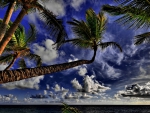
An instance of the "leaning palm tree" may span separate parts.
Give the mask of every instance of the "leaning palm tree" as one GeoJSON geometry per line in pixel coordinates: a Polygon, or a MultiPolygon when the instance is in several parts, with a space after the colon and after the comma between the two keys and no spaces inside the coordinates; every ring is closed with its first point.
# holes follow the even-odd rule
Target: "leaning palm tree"
{"type": "Polygon", "coordinates": [[[57,72],[71,68],[73,68],[73,67],[85,64],[89,64],[93,62],[95,58],[98,46],[99,48],[100,46],[103,50],[104,49],[109,46],[112,46],[117,47],[122,51],[121,47],[116,43],[114,42],[102,42],[103,36],[102,36],[105,30],[106,22],[107,22],[106,18],[103,13],[99,13],[97,16],[95,13],[92,9],[88,9],[86,13],[86,22],[85,22],[82,20],[80,21],[73,19],[73,21],[67,22],[72,25],[73,30],[76,34],[77,38],[70,40],[64,41],[64,43],[68,42],[72,42],[72,43],[81,47],[87,48],[90,47],[93,51],[94,49],[94,54],[91,60],[80,60],[72,62],[60,64],[53,65],[47,66],[38,67],[34,68],[28,68],[12,70],[8,70],[0,71],[0,83],[4,83],[16,81],[24,79],[38,76],[52,73],[57,72]]]}
{"type": "MultiPolygon", "coordinates": [[[[11,68],[17,59],[19,59],[18,63],[20,68],[25,68],[27,67],[24,59],[25,59],[29,58],[27,59],[33,60],[37,62],[37,66],[41,66],[41,60],[40,56],[34,54],[30,52],[30,50],[28,46],[29,43],[35,39],[35,35],[36,33],[34,25],[30,24],[30,28],[27,34],[29,35],[27,35],[26,36],[25,31],[23,26],[19,25],[18,29],[15,32],[12,38],[6,47],[4,51],[5,54],[1,56],[0,57],[0,64],[4,64],[8,63],[9,64],[6,68],[5,70],[7,70],[11,68]]],[[[10,22],[9,26],[11,24],[10,22]]]]}
{"type": "Polygon", "coordinates": [[[22,8],[16,19],[13,23],[12,25],[6,33],[5,36],[0,43],[0,56],[4,50],[6,46],[9,42],[11,40],[12,36],[16,30],[21,21],[26,14],[28,14],[28,11],[37,9],[39,12],[41,17],[46,23],[46,24],[50,30],[52,36],[56,37],[57,48],[58,47],[59,47],[65,39],[66,35],[65,31],[62,25],[62,21],[61,20],[56,18],[56,17],[52,12],[47,9],[37,0],[17,0],[18,3],[22,5],[22,8]]]}
{"type": "MultiPolygon", "coordinates": [[[[112,15],[119,16],[121,16],[115,21],[121,24],[126,25],[130,28],[134,28],[138,29],[143,27],[145,28],[149,28],[150,26],[150,12],[149,14],[150,8],[150,4],[149,0],[114,0],[120,4],[117,6],[104,5],[102,9],[103,11],[107,12],[112,15]]],[[[136,45],[146,42],[150,42],[150,32],[148,32],[135,36],[135,45],[136,45]]]]}
{"type": "Polygon", "coordinates": [[[7,26],[9,22],[11,17],[16,5],[16,0],[0,0],[0,6],[3,7],[7,6],[8,4],[8,7],[5,15],[3,21],[0,25],[0,42],[2,40],[6,32],[7,26]]]}

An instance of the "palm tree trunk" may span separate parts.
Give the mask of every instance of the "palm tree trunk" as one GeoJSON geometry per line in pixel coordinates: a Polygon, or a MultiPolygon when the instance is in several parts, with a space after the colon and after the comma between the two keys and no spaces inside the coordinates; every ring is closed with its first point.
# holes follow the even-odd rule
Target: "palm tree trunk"
{"type": "Polygon", "coordinates": [[[11,17],[14,10],[14,9],[16,2],[15,0],[12,2],[10,2],[7,10],[4,18],[3,21],[0,26],[0,43],[3,38],[6,32],[8,23],[9,23],[11,17]]]}
{"type": "Polygon", "coordinates": [[[9,70],[13,65],[17,58],[17,56],[14,56],[13,60],[12,61],[5,69],[5,70],[9,70]]]}
{"type": "Polygon", "coordinates": [[[11,40],[12,36],[17,28],[22,19],[26,14],[26,9],[24,8],[23,7],[16,19],[13,23],[12,25],[6,33],[5,37],[4,37],[0,43],[0,55],[1,55],[9,41],[11,40]]]}
{"type": "Polygon", "coordinates": [[[48,66],[47,66],[32,68],[19,69],[13,70],[8,70],[0,71],[0,83],[5,83],[17,81],[24,79],[31,78],[31,77],[35,77],[47,74],[51,74],[52,73],[61,71],[71,68],[84,64],[89,64],[93,62],[95,58],[96,54],[97,47],[96,49],[95,47],[94,51],[94,55],[91,60],[80,60],[72,62],[67,63],[59,64],[48,66]]]}

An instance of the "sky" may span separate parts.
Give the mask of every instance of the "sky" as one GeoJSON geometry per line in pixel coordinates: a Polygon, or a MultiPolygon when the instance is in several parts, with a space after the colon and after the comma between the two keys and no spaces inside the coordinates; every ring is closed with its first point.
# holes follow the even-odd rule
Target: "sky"
{"type": "MultiPolygon", "coordinates": [[[[135,46],[133,37],[140,34],[150,30],[141,28],[137,30],[133,29],[129,29],[125,26],[120,25],[114,22],[118,17],[114,17],[109,15],[110,14],[104,13],[108,20],[105,33],[103,35],[103,42],[110,41],[114,41],[119,43],[123,50],[122,54],[119,50],[110,47],[105,50],[98,49],[95,61],[91,64],[82,65],[66,70],[52,74],[42,75],[41,76],[23,80],[9,83],[1,84],[0,87],[0,104],[59,104],[62,102],[69,104],[78,104],[85,105],[83,104],[98,105],[114,105],[131,104],[133,105],[150,104],[150,98],[138,97],[142,94],[146,94],[150,89],[150,72],[149,67],[150,59],[149,52],[150,48],[148,44],[142,44],[138,46],[135,46]],[[135,96],[131,98],[129,97],[124,97],[120,94],[128,94],[135,96]],[[138,84],[133,87],[127,92],[127,86],[131,86],[134,84],[138,84]],[[137,87],[141,90],[136,91],[137,87]]],[[[33,23],[36,27],[37,32],[36,39],[29,45],[32,52],[40,56],[42,60],[43,65],[47,65],[58,64],[66,62],[70,62],[82,59],[91,59],[93,55],[93,51],[89,49],[83,49],[70,44],[69,43],[62,45],[60,49],[56,50],[53,45],[55,40],[50,34],[43,26],[43,22],[39,16],[38,12],[32,12],[25,16],[21,23],[28,31],[28,23],[33,23]]],[[[66,23],[73,18],[80,20],[85,20],[85,11],[90,8],[93,8],[97,15],[101,10],[103,4],[117,5],[111,0],[50,0],[43,5],[50,10],[56,15],[63,20],[69,39],[71,39],[75,36],[71,30],[71,27],[66,23]]],[[[26,59],[27,67],[35,67],[35,63],[26,59]]],[[[3,18],[6,10],[6,8],[0,8],[0,18],[3,18]]],[[[13,14],[11,21],[14,21],[20,10],[16,10],[13,14]]],[[[4,65],[0,65],[0,70],[3,70],[8,64],[4,65]]],[[[16,65],[17,61],[11,69],[15,69],[20,68],[16,65]]]]}

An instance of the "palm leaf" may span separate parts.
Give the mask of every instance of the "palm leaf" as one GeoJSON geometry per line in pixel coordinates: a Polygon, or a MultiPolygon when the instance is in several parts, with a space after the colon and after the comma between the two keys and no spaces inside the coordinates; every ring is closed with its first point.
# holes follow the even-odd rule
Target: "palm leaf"
{"type": "Polygon", "coordinates": [[[137,29],[141,27],[143,27],[148,28],[150,25],[150,13],[148,12],[146,11],[148,10],[141,10],[143,9],[128,6],[124,6],[120,7],[116,6],[104,5],[102,9],[103,11],[107,12],[112,15],[119,15],[123,16],[116,20],[117,22],[124,25],[128,25],[129,28],[137,28],[137,29]]]}
{"type": "Polygon", "coordinates": [[[142,10],[149,10],[150,6],[150,4],[149,0],[113,0],[119,3],[120,5],[124,6],[128,6],[132,7],[139,8],[142,10]]]}
{"type": "Polygon", "coordinates": [[[122,53],[122,49],[120,45],[115,42],[103,42],[105,43],[101,43],[97,45],[102,48],[102,50],[110,46],[117,47],[122,53]]]}
{"type": "Polygon", "coordinates": [[[26,64],[24,59],[21,59],[21,61],[20,59],[18,63],[19,67],[23,68],[27,68],[26,64]]]}
{"type": "Polygon", "coordinates": [[[31,54],[26,55],[26,56],[29,60],[33,60],[37,63],[36,64],[38,67],[42,65],[42,62],[41,57],[35,54],[29,53],[31,54]]]}
{"type": "Polygon", "coordinates": [[[93,9],[88,9],[86,12],[86,20],[87,24],[90,29],[92,37],[97,38],[95,39],[99,39],[100,38],[102,33],[105,29],[106,20],[107,20],[103,13],[101,11],[97,16],[95,13],[93,9]]]}
{"type": "Polygon", "coordinates": [[[56,42],[55,45],[57,42],[57,48],[64,42],[66,37],[67,37],[66,31],[65,30],[61,19],[57,19],[55,15],[50,11],[43,6],[38,2],[35,3],[37,4],[33,4],[35,8],[37,8],[40,12],[40,14],[41,18],[45,21],[46,25],[50,31],[50,35],[53,35],[51,36],[56,38],[56,42]]]}
{"type": "Polygon", "coordinates": [[[150,43],[150,32],[146,32],[148,33],[145,33],[135,36],[135,45],[138,45],[143,43],[146,42],[150,43]]]}
{"type": "Polygon", "coordinates": [[[71,21],[66,22],[72,26],[72,27],[73,32],[78,36],[76,37],[81,38],[85,40],[91,40],[91,36],[92,38],[90,29],[84,21],[79,21],[75,19],[74,19],[71,21]]]}
{"type": "Polygon", "coordinates": [[[0,7],[4,8],[5,7],[9,4],[10,0],[0,0],[0,7]]]}
{"type": "Polygon", "coordinates": [[[91,33],[92,36],[95,37],[96,37],[97,27],[97,16],[94,11],[93,9],[90,9],[86,11],[86,17],[87,25],[89,26],[91,33]]]}
{"type": "Polygon", "coordinates": [[[93,43],[93,42],[86,40],[84,40],[80,38],[76,38],[71,40],[67,40],[64,42],[71,42],[73,45],[78,46],[83,48],[87,48],[92,47],[93,43]]]}
{"type": "Polygon", "coordinates": [[[62,109],[62,113],[81,113],[77,108],[71,107],[68,105],[64,103],[63,102],[64,107],[62,109]]]}
{"type": "Polygon", "coordinates": [[[15,55],[12,54],[6,54],[8,55],[0,56],[0,64],[5,64],[9,63],[13,60],[13,56],[15,55]]]}
{"type": "Polygon", "coordinates": [[[26,37],[25,45],[27,45],[27,43],[29,43],[36,39],[36,32],[37,32],[34,25],[33,24],[29,24],[30,26],[30,28],[27,34],[28,34],[26,37]]]}

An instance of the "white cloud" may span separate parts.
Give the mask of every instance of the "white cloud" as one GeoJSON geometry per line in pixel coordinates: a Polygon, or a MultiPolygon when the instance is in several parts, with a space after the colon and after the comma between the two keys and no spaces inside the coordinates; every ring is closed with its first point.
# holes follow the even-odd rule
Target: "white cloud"
{"type": "Polygon", "coordinates": [[[132,57],[137,51],[138,49],[138,47],[133,44],[135,43],[130,44],[132,45],[127,45],[125,49],[124,48],[124,53],[132,57]]]}
{"type": "Polygon", "coordinates": [[[84,80],[84,91],[87,92],[104,92],[109,89],[111,88],[100,85],[98,81],[94,80],[93,81],[93,77],[94,76],[90,77],[87,75],[86,77],[85,75],[83,82],[84,80]]]}
{"type": "Polygon", "coordinates": [[[104,91],[111,89],[108,87],[106,87],[102,85],[100,85],[98,81],[94,80],[92,79],[94,79],[92,75],[91,77],[87,75],[85,77],[84,75],[83,83],[83,87],[80,83],[79,85],[78,79],[77,81],[76,78],[71,81],[72,84],[75,89],[80,92],[94,93],[95,92],[106,92],[104,91]]]}
{"type": "Polygon", "coordinates": [[[80,83],[79,85],[79,83],[76,79],[75,77],[71,82],[73,86],[76,90],[82,90],[82,87],[80,83]]]}
{"type": "Polygon", "coordinates": [[[79,68],[78,74],[81,76],[85,76],[86,72],[87,74],[87,69],[84,67],[80,67],[82,68],[79,68]]]}
{"type": "Polygon", "coordinates": [[[61,90],[59,85],[57,83],[54,88],[53,88],[55,92],[57,92],[61,90]]]}
{"type": "Polygon", "coordinates": [[[50,87],[47,83],[46,85],[46,89],[49,90],[50,88],[50,87]]]}
{"type": "Polygon", "coordinates": [[[64,16],[66,12],[65,9],[66,5],[63,0],[48,0],[50,1],[46,1],[44,4],[44,8],[45,7],[54,13],[55,15],[64,16]]]}
{"type": "Polygon", "coordinates": [[[80,9],[80,6],[86,1],[84,0],[72,0],[71,2],[71,6],[77,11],[81,10],[80,9]]]}
{"type": "Polygon", "coordinates": [[[41,80],[45,77],[43,76],[37,76],[39,77],[35,77],[27,79],[14,82],[7,83],[3,84],[2,85],[3,88],[10,89],[10,90],[13,89],[17,88],[22,89],[26,88],[35,89],[39,89],[39,85],[40,81],[41,80]]]}
{"type": "Polygon", "coordinates": [[[103,70],[107,75],[109,78],[114,79],[119,78],[121,75],[121,70],[117,69],[116,69],[112,66],[108,65],[107,63],[103,63],[103,70]]]}
{"type": "Polygon", "coordinates": [[[44,90],[44,95],[47,95],[47,90],[44,90]]]}
{"type": "Polygon", "coordinates": [[[5,65],[0,65],[0,71],[4,70],[8,65],[7,64],[5,65]]]}
{"type": "Polygon", "coordinates": [[[147,99],[149,97],[150,93],[150,82],[146,83],[145,84],[145,85],[134,84],[130,86],[126,86],[125,89],[127,91],[122,92],[122,94],[129,95],[131,95],[138,98],[138,97],[143,98],[141,97],[145,98],[147,95],[147,99]]]}
{"type": "Polygon", "coordinates": [[[57,50],[55,50],[53,45],[51,45],[55,43],[51,40],[49,39],[47,39],[44,41],[43,42],[44,47],[39,45],[40,44],[35,43],[34,45],[33,43],[33,49],[34,53],[40,56],[42,60],[42,63],[48,64],[53,60],[58,57],[58,53],[57,50]]]}

